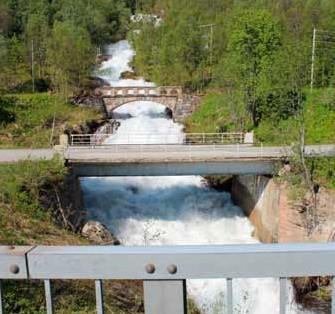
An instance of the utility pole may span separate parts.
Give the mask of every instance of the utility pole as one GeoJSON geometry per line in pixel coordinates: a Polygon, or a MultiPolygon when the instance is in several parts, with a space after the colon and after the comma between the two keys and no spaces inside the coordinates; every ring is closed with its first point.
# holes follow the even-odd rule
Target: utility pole
{"type": "Polygon", "coordinates": [[[209,40],[210,58],[210,76],[212,79],[212,75],[213,57],[213,53],[214,35],[214,27],[217,25],[215,24],[207,24],[205,25],[201,25],[198,27],[202,28],[206,28],[210,30],[210,36],[209,34],[210,40],[209,40]]]}
{"type": "Polygon", "coordinates": [[[34,61],[35,63],[34,58],[34,40],[32,40],[31,43],[31,67],[32,83],[32,91],[34,94],[35,90],[35,70],[34,61]]]}
{"type": "Polygon", "coordinates": [[[312,56],[311,73],[311,90],[313,90],[314,84],[314,79],[315,63],[315,59],[316,41],[317,30],[314,26],[313,33],[313,37],[312,52],[312,56]]]}

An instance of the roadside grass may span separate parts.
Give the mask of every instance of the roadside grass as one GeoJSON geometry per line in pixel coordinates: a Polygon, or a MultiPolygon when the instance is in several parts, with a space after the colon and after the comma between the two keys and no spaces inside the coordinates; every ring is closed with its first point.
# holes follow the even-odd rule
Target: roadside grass
{"type": "Polygon", "coordinates": [[[85,122],[101,117],[101,113],[94,109],[88,108],[82,108],[68,103],[58,96],[45,93],[35,94],[22,94],[8,95],[0,97],[0,148],[9,148],[22,147],[37,148],[48,147],[53,144],[57,143],[58,138],[68,126],[80,125],[85,122]],[[55,127],[52,132],[54,119],[55,117],[55,127]]]}

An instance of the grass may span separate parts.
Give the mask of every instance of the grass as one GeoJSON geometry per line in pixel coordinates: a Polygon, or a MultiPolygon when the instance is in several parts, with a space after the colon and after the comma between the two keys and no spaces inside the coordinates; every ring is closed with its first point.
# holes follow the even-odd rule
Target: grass
{"type": "Polygon", "coordinates": [[[0,148],[28,147],[33,148],[37,148],[48,147],[52,144],[56,143],[59,135],[63,133],[68,126],[78,125],[90,120],[99,118],[100,114],[97,110],[75,106],[68,103],[58,96],[44,93],[38,94],[23,94],[9,95],[0,97],[0,148]],[[55,116],[55,127],[54,132],[52,132],[54,118],[55,116]]]}
{"type": "Polygon", "coordinates": [[[0,165],[0,244],[7,245],[62,244],[83,244],[88,242],[83,239],[59,226],[55,223],[51,209],[43,208],[40,202],[40,197],[42,186],[49,185],[55,187],[62,183],[66,173],[66,169],[60,160],[55,159],[51,161],[42,161],[38,162],[28,161],[23,161],[12,165],[4,164],[0,165]]]}
{"type": "Polygon", "coordinates": [[[229,93],[225,94],[214,92],[210,92],[203,98],[201,106],[185,121],[186,129],[188,133],[209,133],[242,131],[245,120],[243,117],[243,113],[240,107],[233,101],[232,97],[229,93]]]}

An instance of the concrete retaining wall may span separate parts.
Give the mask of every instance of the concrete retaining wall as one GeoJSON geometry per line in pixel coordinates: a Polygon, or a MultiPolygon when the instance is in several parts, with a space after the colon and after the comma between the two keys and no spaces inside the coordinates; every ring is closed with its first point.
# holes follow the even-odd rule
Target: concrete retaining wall
{"type": "Polygon", "coordinates": [[[255,228],[255,236],[264,243],[278,243],[323,242],[329,241],[335,233],[335,192],[322,188],[316,197],[317,207],[316,215],[317,225],[313,230],[308,230],[307,227],[306,211],[303,210],[304,203],[312,202],[311,195],[307,193],[304,201],[291,201],[288,196],[289,191],[285,183],[277,183],[274,179],[264,176],[237,176],[233,178],[232,189],[232,198],[235,203],[242,208],[251,221],[255,228]]]}
{"type": "Polygon", "coordinates": [[[232,191],[232,198],[235,203],[242,208],[252,223],[255,227],[255,234],[263,243],[273,243],[278,242],[279,222],[279,211],[281,200],[281,189],[279,185],[275,183],[273,179],[263,176],[238,176],[233,178],[232,191]]]}

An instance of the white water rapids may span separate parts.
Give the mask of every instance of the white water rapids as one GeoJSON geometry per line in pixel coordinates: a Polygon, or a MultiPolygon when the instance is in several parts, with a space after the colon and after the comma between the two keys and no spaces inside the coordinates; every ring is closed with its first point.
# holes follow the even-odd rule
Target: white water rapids
{"type": "MultiPolygon", "coordinates": [[[[208,187],[203,179],[197,175],[186,177],[133,177],[111,178],[91,178],[81,179],[85,197],[85,204],[91,219],[97,220],[108,226],[124,245],[172,245],[225,244],[258,243],[257,239],[252,236],[253,228],[249,221],[244,215],[241,209],[232,203],[229,193],[219,192],[208,187]]],[[[120,120],[121,125],[116,134],[107,139],[109,143],[118,143],[118,135],[131,133],[182,134],[183,127],[164,117],[165,108],[159,104],[144,102],[138,102],[125,105],[117,109],[117,113],[131,115],[126,119],[120,120]]],[[[248,280],[236,279],[233,286],[234,292],[234,313],[266,314],[279,313],[279,281],[275,279],[252,279],[248,280]]],[[[187,280],[188,293],[202,313],[209,314],[225,313],[225,303],[226,283],[224,279],[216,280],[187,280]]],[[[109,52],[114,56],[102,65],[103,73],[101,77],[109,82],[113,86],[121,86],[130,85],[134,86],[153,85],[142,80],[119,80],[120,74],[125,71],[131,71],[129,64],[134,52],[125,40],[109,47],[109,52]]],[[[299,313],[292,301],[292,293],[290,293],[290,301],[287,307],[289,313],[299,313]]],[[[153,143],[149,138],[148,143],[153,143]]]]}

